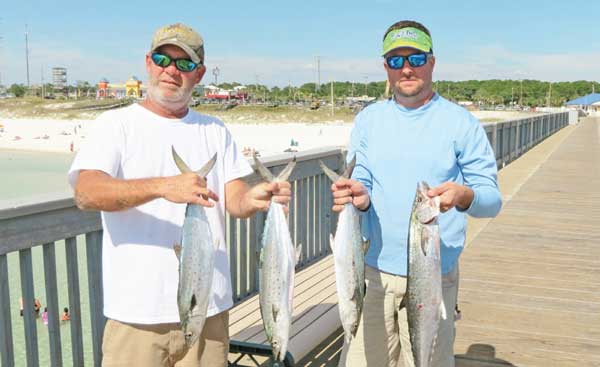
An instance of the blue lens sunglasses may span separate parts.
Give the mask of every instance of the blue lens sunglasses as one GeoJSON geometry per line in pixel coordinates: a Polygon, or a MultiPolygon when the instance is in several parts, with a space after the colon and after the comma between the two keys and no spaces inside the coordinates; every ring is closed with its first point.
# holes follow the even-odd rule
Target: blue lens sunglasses
{"type": "Polygon", "coordinates": [[[179,71],[186,72],[190,72],[196,69],[202,63],[196,63],[188,59],[183,58],[179,59],[171,58],[170,56],[156,52],[151,55],[152,60],[154,64],[160,67],[165,68],[169,66],[173,61],[176,67],[179,71]]]}
{"type": "Polygon", "coordinates": [[[429,53],[416,53],[418,54],[413,54],[406,56],[394,55],[396,56],[390,56],[386,58],[386,62],[388,66],[392,69],[396,70],[401,69],[404,65],[406,59],[411,67],[420,67],[426,64],[429,56],[433,54],[429,53]]]}

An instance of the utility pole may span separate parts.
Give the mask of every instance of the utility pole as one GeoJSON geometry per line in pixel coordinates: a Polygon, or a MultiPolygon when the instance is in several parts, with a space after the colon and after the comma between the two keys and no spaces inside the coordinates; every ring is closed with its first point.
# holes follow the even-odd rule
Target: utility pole
{"type": "Polygon", "coordinates": [[[331,115],[334,116],[334,103],[333,86],[333,80],[331,80],[331,115]]]}
{"type": "Polygon", "coordinates": [[[523,93],[523,81],[521,78],[520,83],[520,93],[519,106],[522,107],[523,105],[522,99],[523,93]]]}
{"type": "Polygon", "coordinates": [[[514,106],[514,87],[511,87],[511,106],[514,106]]]}
{"type": "Polygon", "coordinates": [[[315,86],[315,94],[319,91],[320,87],[320,56],[316,56],[315,59],[316,72],[317,80],[315,86]]]}
{"type": "Polygon", "coordinates": [[[27,87],[29,91],[30,85],[29,66],[29,60],[28,41],[28,37],[27,24],[25,24],[25,38],[26,58],[26,62],[27,82],[27,87]]]}
{"type": "Polygon", "coordinates": [[[44,99],[44,78],[43,65],[42,63],[41,70],[41,98],[44,99]]]}

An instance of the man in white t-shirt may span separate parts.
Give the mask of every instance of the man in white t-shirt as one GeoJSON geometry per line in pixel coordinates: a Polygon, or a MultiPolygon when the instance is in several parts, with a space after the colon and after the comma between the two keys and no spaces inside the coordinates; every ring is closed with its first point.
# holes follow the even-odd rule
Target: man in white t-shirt
{"type": "Polygon", "coordinates": [[[291,196],[290,183],[263,183],[250,187],[240,178],[252,172],[224,124],[216,118],[200,114],[187,108],[194,86],[201,80],[206,70],[204,63],[204,43],[202,37],[192,29],[182,24],[174,24],[158,29],[145,60],[149,78],[147,98],[138,104],[102,114],[95,123],[94,129],[78,153],[69,172],[69,182],[74,187],[77,206],[83,210],[98,210],[102,212],[103,234],[103,268],[104,314],[108,318],[103,337],[103,366],[226,366],[228,350],[228,310],[233,304],[225,237],[225,212],[242,219],[268,209],[271,198],[286,205],[291,196]],[[185,345],[177,308],[178,262],[172,246],[179,242],[187,203],[204,205],[214,238],[219,243],[213,280],[213,290],[208,309],[208,316],[200,339],[188,350],[185,345]],[[216,153],[218,161],[204,180],[193,173],[180,174],[171,154],[172,146],[192,170],[198,170],[216,153]]]}

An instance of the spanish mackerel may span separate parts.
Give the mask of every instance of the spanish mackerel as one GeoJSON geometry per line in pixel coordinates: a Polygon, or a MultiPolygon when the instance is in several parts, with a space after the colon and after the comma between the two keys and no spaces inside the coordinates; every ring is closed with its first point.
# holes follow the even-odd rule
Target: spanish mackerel
{"type": "Polygon", "coordinates": [[[439,327],[440,319],[447,319],[442,295],[442,287],[440,253],[440,237],[438,225],[438,217],[440,213],[440,204],[439,197],[429,198],[426,192],[430,189],[427,183],[421,181],[417,186],[416,194],[411,212],[408,242],[408,269],[406,298],[402,301],[406,307],[411,344],[415,367],[425,367],[430,365],[439,327]]]}
{"type": "MultiPolygon", "coordinates": [[[[216,251],[219,245],[217,241],[213,241],[210,226],[204,208],[196,204],[187,204],[182,231],[182,237],[181,244],[175,244],[174,249],[179,261],[179,279],[177,300],[182,330],[184,334],[186,347],[191,347],[198,339],[202,332],[206,317],[211,293],[216,251]]],[[[204,178],[213,167],[216,161],[216,153],[202,168],[194,173],[204,178]]],[[[172,155],[177,166],[182,173],[193,172],[172,148],[172,155]]]]}
{"type": "MultiPolygon", "coordinates": [[[[335,237],[330,235],[331,248],[333,253],[338,299],[338,308],[345,336],[345,342],[349,343],[352,337],[356,336],[362,311],[365,288],[365,263],[364,258],[369,245],[362,237],[358,209],[351,203],[346,203],[339,215],[335,237]]],[[[350,177],[356,162],[356,157],[354,157],[341,176],[330,169],[321,161],[319,161],[320,166],[324,173],[335,183],[341,177],[346,178],[350,177]]]]}
{"type": "MultiPolygon", "coordinates": [[[[287,351],[292,318],[293,304],[294,274],[298,256],[292,242],[286,216],[284,210],[283,205],[272,200],[268,212],[263,233],[259,267],[259,297],[261,314],[265,333],[272,347],[274,360],[284,362],[287,351]]],[[[282,182],[287,181],[296,163],[295,157],[276,178],[254,155],[254,160],[259,174],[269,182],[282,182]]]]}

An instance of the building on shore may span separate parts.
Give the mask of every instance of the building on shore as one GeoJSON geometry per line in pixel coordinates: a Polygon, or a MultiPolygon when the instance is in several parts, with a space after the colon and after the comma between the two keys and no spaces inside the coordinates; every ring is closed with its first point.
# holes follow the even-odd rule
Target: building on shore
{"type": "Polygon", "coordinates": [[[232,99],[245,101],[249,97],[245,86],[237,86],[232,89],[225,89],[212,85],[207,86],[203,87],[204,94],[204,98],[211,100],[230,100],[232,99]]]}
{"type": "Polygon", "coordinates": [[[137,77],[133,76],[124,83],[110,83],[105,77],[98,82],[96,96],[97,99],[112,98],[120,99],[125,98],[145,98],[147,88],[137,77]]]}
{"type": "Polygon", "coordinates": [[[600,115],[600,93],[593,93],[586,95],[566,102],[565,105],[569,108],[581,110],[589,115],[593,115],[595,116],[600,115]]]}

